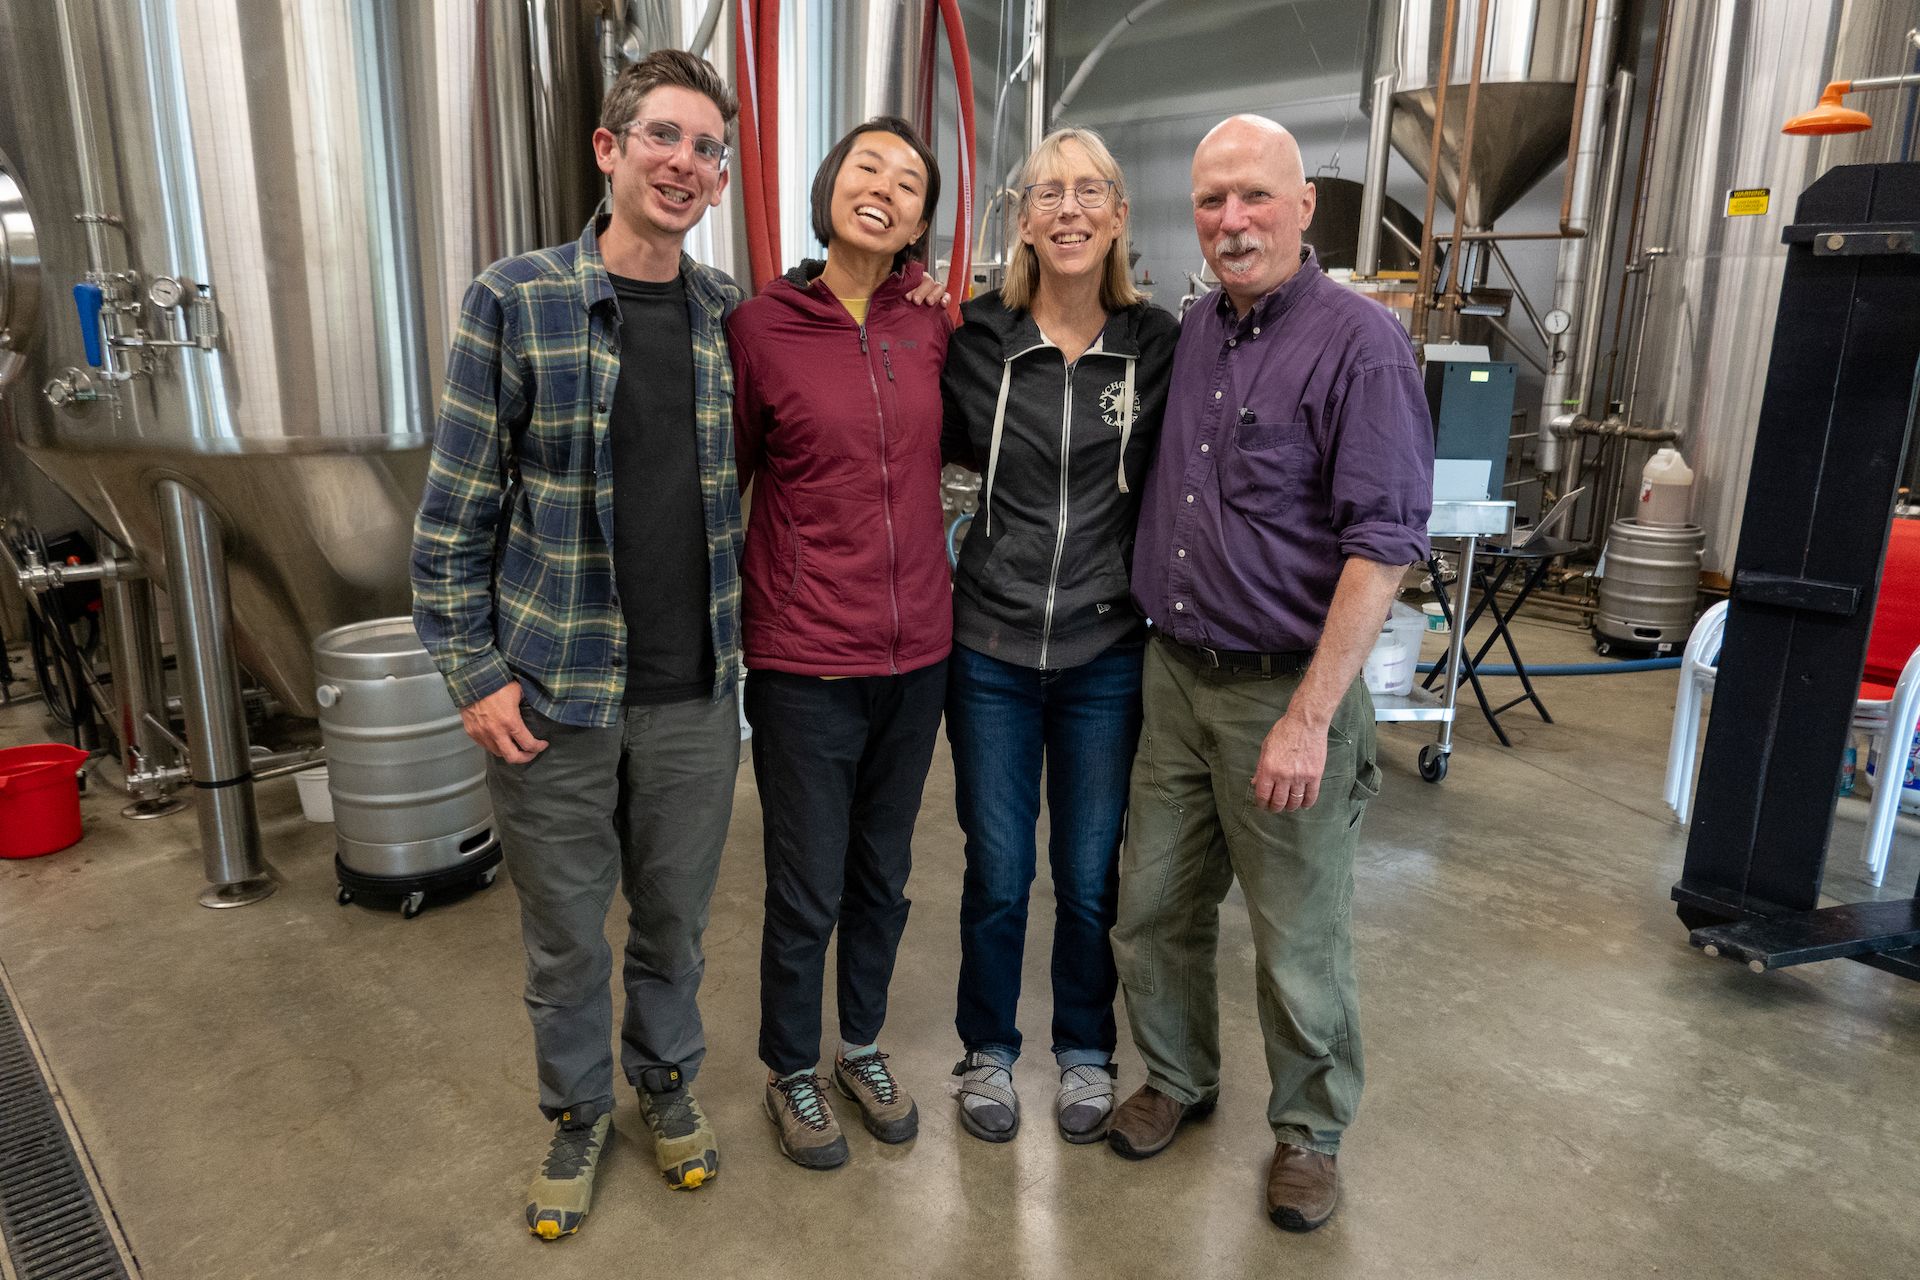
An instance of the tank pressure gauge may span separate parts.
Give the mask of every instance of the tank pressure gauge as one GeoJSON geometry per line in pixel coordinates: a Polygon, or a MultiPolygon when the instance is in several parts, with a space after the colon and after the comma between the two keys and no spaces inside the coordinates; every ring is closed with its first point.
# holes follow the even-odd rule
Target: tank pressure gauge
{"type": "Polygon", "coordinates": [[[181,280],[168,276],[158,276],[151,283],[148,294],[148,299],[153,305],[162,309],[171,309],[179,305],[186,293],[186,287],[181,280]]]}
{"type": "Polygon", "coordinates": [[[1567,311],[1557,308],[1547,312],[1542,321],[1543,326],[1548,333],[1557,336],[1565,333],[1570,328],[1571,318],[1567,311]]]}

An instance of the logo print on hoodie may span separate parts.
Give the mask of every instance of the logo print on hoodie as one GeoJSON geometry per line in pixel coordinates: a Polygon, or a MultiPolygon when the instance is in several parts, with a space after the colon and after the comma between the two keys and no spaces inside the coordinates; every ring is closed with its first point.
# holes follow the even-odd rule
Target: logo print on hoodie
{"type": "MultiPolygon", "coordinates": [[[[1125,391],[1125,387],[1123,381],[1113,381],[1101,392],[1100,403],[1103,419],[1112,429],[1119,430],[1122,425],[1120,420],[1121,406],[1125,391]]],[[[1137,424],[1140,412],[1140,408],[1137,398],[1131,410],[1133,423],[1137,424]]]]}

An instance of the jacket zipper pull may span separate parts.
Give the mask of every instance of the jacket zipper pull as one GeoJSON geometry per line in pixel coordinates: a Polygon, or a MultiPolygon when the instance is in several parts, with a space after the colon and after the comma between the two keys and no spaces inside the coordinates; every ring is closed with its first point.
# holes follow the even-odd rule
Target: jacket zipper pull
{"type": "Polygon", "coordinates": [[[861,349],[863,356],[868,355],[868,340],[866,326],[862,322],[858,327],[858,332],[861,349]]]}
{"type": "Polygon", "coordinates": [[[886,377],[890,382],[895,380],[891,366],[888,342],[882,341],[881,350],[886,377]]]}

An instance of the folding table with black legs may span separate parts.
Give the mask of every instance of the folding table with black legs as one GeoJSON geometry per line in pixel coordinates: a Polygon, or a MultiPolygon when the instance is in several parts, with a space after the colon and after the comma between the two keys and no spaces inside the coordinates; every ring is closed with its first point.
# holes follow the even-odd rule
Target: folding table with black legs
{"type": "MultiPolygon", "coordinates": [[[[1511,624],[1530,595],[1543,580],[1553,561],[1578,549],[1575,544],[1550,537],[1534,535],[1518,546],[1489,545],[1480,551],[1485,565],[1460,567],[1463,579],[1478,573],[1481,598],[1467,612],[1459,633],[1464,637],[1484,615],[1490,622],[1489,633],[1467,661],[1461,662],[1464,645],[1455,645],[1427,676],[1422,687],[1429,690],[1441,678],[1457,683],[1459,671],[1468,679],[1484,715],[1503,747],[1513,745],[1499,721],[1500,714],[1529,701],[1545,723],[1554,722],[1529,677],[1511,631],[1511,624]],[[1477,671],[1496,642],[1503,643],[1523,693],[1497,706],[1492,705],[1477,671]],[[1501,607],[1499,594],[1517,573],[1521,582],[1509,605],[1501,607]]],[[[1459,611],[1449,610],[1443,594],[1440,602],[1451,626],[1459,611]]]]}

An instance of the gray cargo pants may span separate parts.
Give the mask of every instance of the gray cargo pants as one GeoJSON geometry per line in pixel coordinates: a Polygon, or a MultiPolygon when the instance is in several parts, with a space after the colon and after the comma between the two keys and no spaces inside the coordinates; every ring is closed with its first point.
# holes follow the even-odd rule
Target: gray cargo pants
{"type": "Polygon", "coordinates": [[[528,729],[550,745],[524,766],[489,760],[488,784],[507,867],[518,892],[527,960],[525,999],[533,1026],[541,1108],[550,1120],[572,1105],[613,1102],[611,956],[604,926],[617,882],[630,904],[623,976],[627,1002],[621,1030],[621,1066],[630,1085],[649,1067],[676,1067],[691,1081],[705,1054],[705,1040],[695,997],[705,968],[701,942],[730,820],[740,744],[736,694],[720,699],[626,708],[617,727],[585,728],[561,724],[522,706],[528,729]]]}

